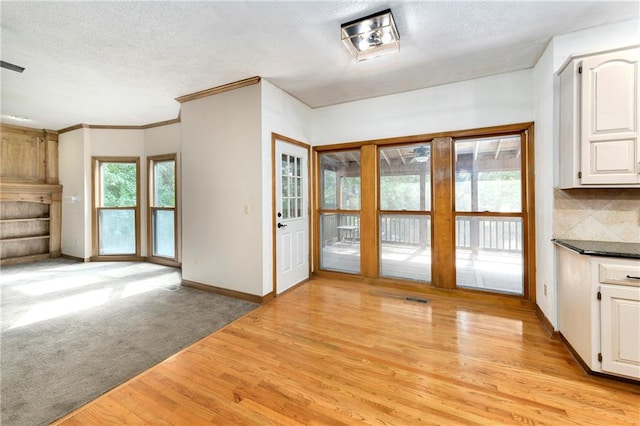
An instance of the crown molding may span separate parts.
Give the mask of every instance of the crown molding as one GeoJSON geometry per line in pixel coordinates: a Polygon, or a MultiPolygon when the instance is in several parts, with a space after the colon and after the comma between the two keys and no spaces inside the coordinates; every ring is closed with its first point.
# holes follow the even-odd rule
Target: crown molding
{"type": "Polygon", "coordinates": [[[237,89],[249,86],[259,83],[262,77],[256,76],[211,88],[190,94],[184,95],[174,99],[180,103],[183,103],[202,98],[214,95],[228,91],[237,89]]]}

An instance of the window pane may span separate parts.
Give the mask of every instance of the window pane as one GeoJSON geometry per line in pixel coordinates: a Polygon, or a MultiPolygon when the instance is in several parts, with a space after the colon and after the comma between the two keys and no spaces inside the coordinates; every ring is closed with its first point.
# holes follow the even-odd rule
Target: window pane
{"type": "Polygon", "coordinates": [[[430,163],[431,153],[429,144],[413,144],[411,145],[388,147],[380,149],[380,206],[382,210],[403,210],[430,211],[431,194],[430,163]]]}
{"type": "Polygon", "coordinates": [[[330,270],[342,272],[360,273],[360,259],[359,214],[321,214],[320,219],[320,237],[321,241],[320,268],[326,270],[330,270]]]}
{"type": "Polygon", "coordinates": [[[101,207],[132,207],[136,206],[137,200],[136,194],[137,188],[136,163],[112,163],[104,162],[100,164],[101,172],[102,194],[101,207]]]}
{"type": "Polygon", "coordinates": [[[456,278],[458,287],[482,289],[513,294],[523,294],[523,255],[522,218],[516,217],[458,216],[456,220],[456,278]]]}
{"type": "Polygon", "coordinates": [[[175,227],[174,216],[175,212],[172,210],[153,210],[153,255],[171,258],[175,258],[175,227]]]}
{"type": "Polygon", "coordinates": [[[175,161],[171,160],[171,161],[154,162],[154,187],[155,191],[154,196],[155,207],[175,207],[175,161]]]}
{"type": "Polygon", "coordinates": [[[506,137],[455,141],[455,179],[456,211],[521,212],[522,187],[521,182],[521,140],[519,135],[506,137]]]}
{"type": "Polygon", "coordinates": [[[136,250],[135,237],[136,239],[135,220],[135,211],[131,209],[129,210],[99,210],[99,233],[100,237],[99,254],[103,255],[120,254],[135,254],[136,250]]]}
{"type": "Polygon", "coordinates": [[[431,220],[429,215],[381,215],[380,223],[381,263],[381,276],[401,278],[427,282],[431,282],[431,220]]]}
{"type": "Polygon", "coordinates": [[[322,185],[321,190],[321,209],[360,210],[360,151],[346,151],[344,152],[325,153],[320,155],[320,168],[322,176],[321,181],[322,185]]]}

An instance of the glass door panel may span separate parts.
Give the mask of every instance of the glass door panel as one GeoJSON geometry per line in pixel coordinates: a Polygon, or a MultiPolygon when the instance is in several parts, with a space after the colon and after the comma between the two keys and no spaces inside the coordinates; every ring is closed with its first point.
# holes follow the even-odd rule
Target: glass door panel
{"type": "Polygon", "coordinates": [[[320,269],[351,273],[357,273],[361,272],[360,257],[360,209],[361,205],[360,166],[360,151],[343,151],[320,154],[320,208],[320,269]]]}
{"type": "Polygon", "coordinates": [[[380,275],[384,277],[401,278],[426,282],[431,282],[431,147],[429,143],[384,147],[379,149],[380,195],[380,221],[379,225],[380,247],[380,275]]]}
{"type": "Polygon", "coordinates": [[[524,293],[523,221],[522,200],[523,187],[522,176],[521,135],[455,141],[455,182],[456,280],[458,287],[481,289],[520,295],[524,293]]]}

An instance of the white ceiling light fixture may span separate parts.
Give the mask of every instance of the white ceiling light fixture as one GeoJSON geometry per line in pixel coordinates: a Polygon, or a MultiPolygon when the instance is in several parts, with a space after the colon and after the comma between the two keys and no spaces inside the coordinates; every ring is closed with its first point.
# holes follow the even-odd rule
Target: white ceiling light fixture
{"type": "Polygon", "coordinates": [[[400,45],[400,38],[391,10],[388,9],[341,25],[341,33],[342,41],[354,55],[358,61],[369,59],[399,51],[400,45]]]}

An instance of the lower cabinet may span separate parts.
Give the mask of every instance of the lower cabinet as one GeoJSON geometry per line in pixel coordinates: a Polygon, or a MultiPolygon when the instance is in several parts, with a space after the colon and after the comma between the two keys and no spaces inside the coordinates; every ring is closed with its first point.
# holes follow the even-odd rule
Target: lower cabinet
{"type": "Polygon", "coordinates": [[[600,303],[601,347],[601,368],[603,372],[630,377],[640,378],[640,287],[635,287],[619,285],[607,285],[600,285],[601,298],[600,303]]]}
{"type": "Polygon", "coordinates": [[[558,323],[559,331],[588,368],[594,372],[618,376],[640,381],[640,278],[640,260],[584,255],[564,247],[557,245],[558,295],[558,323]]]}

